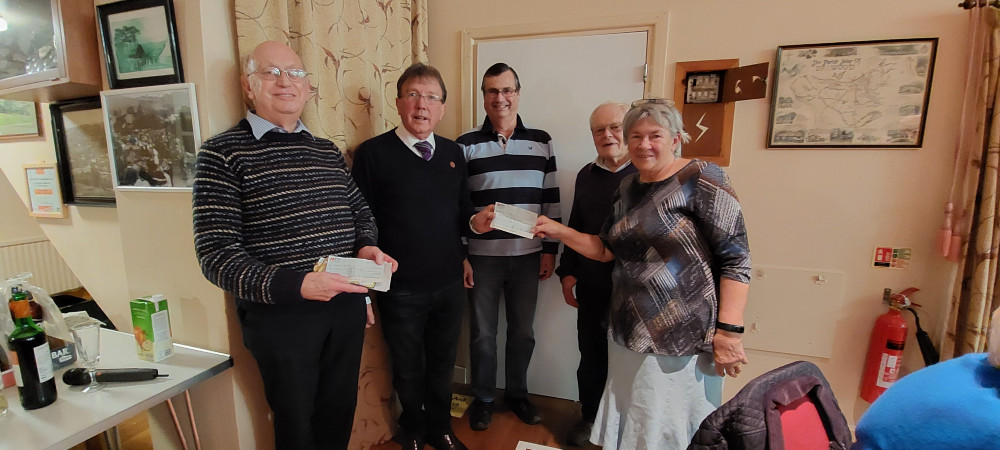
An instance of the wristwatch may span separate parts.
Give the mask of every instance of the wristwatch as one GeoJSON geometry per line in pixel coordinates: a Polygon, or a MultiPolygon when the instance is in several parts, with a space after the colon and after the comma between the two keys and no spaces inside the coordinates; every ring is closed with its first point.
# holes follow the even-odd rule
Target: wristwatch
{"type": "Polygon", "coordinates": [[[716,328],[722,330],[742,334],[745,330],[744,326],[735,325],[722,322],[716,320],[716,328]]]}

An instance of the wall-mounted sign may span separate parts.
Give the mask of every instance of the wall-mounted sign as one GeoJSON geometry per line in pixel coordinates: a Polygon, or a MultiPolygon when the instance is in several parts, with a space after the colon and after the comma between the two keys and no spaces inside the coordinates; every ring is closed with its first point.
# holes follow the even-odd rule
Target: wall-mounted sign
{"type": "Polygon", "coordinates": [[[28,193],[29,207],[29,215],[37,217],[62,218],[65,213],[57,170],[55,164],[41,164],[23,165],[28,193]]]}

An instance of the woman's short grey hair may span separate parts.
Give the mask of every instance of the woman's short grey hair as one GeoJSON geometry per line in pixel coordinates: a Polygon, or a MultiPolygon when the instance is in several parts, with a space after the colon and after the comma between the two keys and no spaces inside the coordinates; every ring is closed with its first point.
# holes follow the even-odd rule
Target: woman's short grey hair
{"type": "Polygon", "coordinates": [[[680,141],[675,151],[675,156],[681,156],[681,151],[682,143],[686,143],[690,141],[690,135],[683,128],[683,120],[681,114],[671,101],[652,101],[639,104],[631,107],[626,114],[623,120],[623,125],[624,136],[627,141],[632,128],[642,119],[648,118],[669,132],[671,137],[678,135],[680,136],[680,141]]]}

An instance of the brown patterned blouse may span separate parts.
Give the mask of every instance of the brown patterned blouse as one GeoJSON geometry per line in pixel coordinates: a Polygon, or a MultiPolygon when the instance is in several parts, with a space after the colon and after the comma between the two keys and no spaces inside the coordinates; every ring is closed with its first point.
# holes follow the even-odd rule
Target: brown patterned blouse
{"type": "Polygon", "coordinates": [[[610,313],[609,334],[614,341],[636,352],[680,356],[712,351],[712,342],[718,310],[717,294],[720,277],[749,284],[751,262],[747,236],[739,202],[726,174],[715,164],[694,160],[666,180],[643,184],[635,174],[624,179],[615,198],[612,214],[601,233],[601,238],[616,257],[613,275],[614,289],[610,313]]]}

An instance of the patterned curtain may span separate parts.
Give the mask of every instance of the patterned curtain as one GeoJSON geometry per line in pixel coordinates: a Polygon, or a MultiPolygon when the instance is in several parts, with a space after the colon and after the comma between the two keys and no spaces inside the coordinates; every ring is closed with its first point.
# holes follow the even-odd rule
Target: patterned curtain
{"type": "Polygon", "coordinates": [[[969,77],[966,83],[966,97],[962,115],[960,137],[955,157],[955,174],[950,202],[946,206],[946,220],[941,249],[944,255],[958,263],[952,296],[947,311],[947,321],[941,341],[943,359],[969,353],[986,351],[991,312],[1000,306],[997,274],[1000,246],[1000,172],[1000,118],[996,114],[1000,109],[1000,97],[996,94],[1000,79],[1000,12],[991,6],[970,10],[970,33],[969,77]]]}
{"type": "MultiPolygon", "coordinates": [[[[312,82],[312,96],[301,119],[313,133],[331,140],[344,151],[349,161],[354,149],[363,141],[395,127],[400,119],[395,110],[396,82],[402,71],[415,61],[427,61],[427,0],[355,0],[333,1],[297,0],[235,0],[235,9],[239,50],[242,61],[259,43],[269,40],[285,42],[300,55],[312,82]]],[[[387,349],[378,324],[367,331],[359,381],[358,406],[350,449],[367,448],[388,440],[393,436],[395,402],[392,392],[387,349]]]]}
{"type": "Polygon", "coordinates": [[[349,156],[361,142],[395,127],[399,120],[395,107],[395,83],[402,71],[415,61],[427,61],[427,0],[355,0],[333,1],[301,0],[236,0],[235,10],[239,49],[241,60],[261,42],[272,40],[288,43],[300,56],[310,76],[313,97],[306,107],[302,120],[313,133],[331,140],[349,156]]]}

